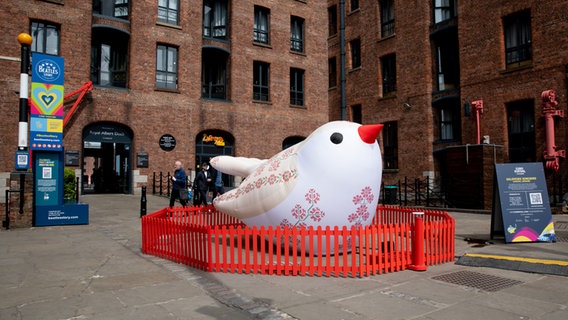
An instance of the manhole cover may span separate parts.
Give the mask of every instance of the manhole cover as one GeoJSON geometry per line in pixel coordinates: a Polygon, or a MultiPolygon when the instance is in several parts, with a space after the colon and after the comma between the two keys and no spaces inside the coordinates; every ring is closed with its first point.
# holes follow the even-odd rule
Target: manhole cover
{"type": "Polygon", "coordinates": [[[520,281],[494,276],[470,271],[459,271],[434,277],[432,279],[474,288],[490,292],[494,292],[523,283],[520,281]]]}
{"type": "Polygon", "coordinates": [[[559,221],[554,224],[555,233],[557,242],[568,242],[568,222],[563,221],[559,221]]]}

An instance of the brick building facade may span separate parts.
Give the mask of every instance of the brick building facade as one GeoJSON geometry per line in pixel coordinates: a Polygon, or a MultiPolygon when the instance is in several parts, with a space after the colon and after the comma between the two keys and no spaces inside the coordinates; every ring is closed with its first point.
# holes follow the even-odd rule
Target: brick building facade
{"type": "MultiPolygon", "coordinates": [[[[545,122],[542,116],[542,91],[555,90],[559,113],[565,112],[567,104],[568,36],[567,1],[499,1],[495,0],[473,1],[447,0],[415,1],[390,0],[370,1],[344,0],[345,86],[345,109],[341,111],[341,50],[340,0],[328,0],[330,87],[330,119],[340,119],[343,111],[350,120],[366,123],[386,123],[380,140],[385,164],[383,179],[386,184],[395,184],[407,177],[430,177],[434,187],[447,190],[464,184],[457,172],[448,172],[447,162],[454,148],[486,143],[483,147],[496,149],[493,163],[542,161],[545,165],[546,136],[545,122]],[[476,123],[476,106],[482,100],[483,112],[479,114],[479,134],[476,123]]],[[[559,171],[545,170],[550,194],[561,197],[566,185],[568,171],[563,157],[558,155],[559,171]]],[[[556,150],[567,149],[566,119],[554,116],[556,150]]],[[[492,187],[492,177],[477,181],[482,189],[492,187]]],[[[491,209],[491,201],[484,200],[479,208],[491,209]]],[[[484,177],[485,172],[470,173],[469,178],[484,177]]],[[[484,193],[488,191],[472,188],[468,194],[484,193]]],[[[461,159],[463,171],[467,171],[467,159],[461,159]]]]}
{"type": "MultiPolygon", "coordinates": [[[[449,168],[463,168],[471,176],[483,177],[470,192],[490,195],[491,175],[468,168],[468,158],[461,167],[454,164],[463,152],[452,151],[472,145],[481,146],[479,168],[488,168],[487,162],[545,162],[546,126],[542,116],[542,91],[555,90],[560,113],[567,107],[568,26],[566,1],[431,0],[427,1],[379,0],[312,1],[294,0],[252,1],[213,0],[196,3],[191,1],[123,0],[11,0],[0,11],[2,31],[0,45],[0,109],[5,123],[0,129],[0,142],[4,149],[0,157],[0,198],[8,187],[17,143],[19,48],[17,34],[54,27],[60,39],[54,54],[65,58],[65,93],[81,87],[86,81],[94,81],[94,89],[85,98],[64,129],[64,149],[79,152],[80,164],[73,167],[82,177],[90,177],[89,169],[120,161],[110,169],[126,173],[118,192],[132,193],[151,182],[153,172],[171,172],[174,159],[182,159],[186,168],[194,169],[201,161],[218,154],[265,158],[298,141],[329,120],[344,119],[364,123],[385,123],[380,141],[384,163],[383,182],[393,185],[407,177],[430,177],[435,188],[447,190],[463,184],[449,168]],[[108,130],[131,139],[113,145],[101,143],[88,134],[108,130]],[[158,142],[166,134],[174,136],[177,144],[172,151],[163,150],[158,142]],[[216,146],[203,135],[223,138],[226,146],[216,146]],[[476,109],[483,102],[477,132],[476,109]],[[344,25],[342,29],[340,7],[344,5],[344,25]],[[148,166],[136,161],[148,156],[148,166]]],[[[563,158],[559,158],[559,171],[546,170],[550,195],[560,196],[566,185],[568,171],[563,158]]],[[[564,117],[555,117],[554,143],[559,151],[566,149],[567,131],[564,117]]],[[[487,208],[487,198],[470,206],[487,208]]],[[[64,102],[68,112],[74,99],[64,102]]]]}
{"type": "MultiPolygon", "coordinates": [[[[321,85],[327,78],[327,57],[326,31],[319,26],[326,25],[325,3],[314,1],[280,0],[258,2],[222,0],[198,1],[116,0],[11,0],[4,3],[0,15],[2,30],[0,45],[0,90],[3,125],[0,129],[0,137],[3,150],[0,161],[2,196],[8,185],[7,179],[14,168],[14,154],[17,148],[20,46],[16,39],[19,33],[30,33],[33,37],[32,51],[56,55],[65,58],[65,94],[80,88],[85,82],[92,81],[94,87],[79,104],[63,131],[63,143],[66,151],[78,151],[80,162],[72,167],[82,179],[82,190],[86,191],[94,182],[94,172],[98,167],[107,171],[101,192],[137,193],[143,185],[151,185],[153,172],[172,172],[174,160],[182,160],[185,169],[194,170],[201,162],[219,154],[261,158],[267,158],[303,138],[328,120],[327,88],[321,85]],[[170,151],[164,138],[169,135],[175,137],[175,148],[170,151]],[[101,140],[101,135],[122,137],[101,140]],[[216,144],[220,137],[225,142],[216,144]]],[[[65,112],[69,112],[78,95],[65,99],[65,112]]]]}

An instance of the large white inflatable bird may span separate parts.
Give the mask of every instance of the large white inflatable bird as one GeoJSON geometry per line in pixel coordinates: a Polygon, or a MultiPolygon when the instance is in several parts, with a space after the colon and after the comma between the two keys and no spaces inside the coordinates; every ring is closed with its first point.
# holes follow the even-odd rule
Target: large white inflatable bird
{"type": "Polygon", "coordinates": [[[380,149],[376,139],[384,125],[365,125],[344,121],[334,121],[326,124],[318,128],[303,141],[284,150],[267,160],[240,157],[220,156],[211,159],[211,166],[224,173],[237,176],[246,177],[238,187],[216,198],[213,203],[217,210],[238,218],[250,226],[339,226],[363,226],[371,223],[378,203],[382,172],[382,161],[380,149]]]}

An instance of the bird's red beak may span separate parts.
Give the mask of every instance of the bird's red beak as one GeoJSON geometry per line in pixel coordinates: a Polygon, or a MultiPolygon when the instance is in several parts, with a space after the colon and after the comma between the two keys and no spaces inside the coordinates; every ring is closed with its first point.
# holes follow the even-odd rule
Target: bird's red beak
{"type": "Polygon", "coordinates": [[[358,132],[362,140],[367,143],[370,144],[374,143],[379,134],[383,127],[383,124],[374,124],[372,125],[363,125],[358,128],[358,132]]]}

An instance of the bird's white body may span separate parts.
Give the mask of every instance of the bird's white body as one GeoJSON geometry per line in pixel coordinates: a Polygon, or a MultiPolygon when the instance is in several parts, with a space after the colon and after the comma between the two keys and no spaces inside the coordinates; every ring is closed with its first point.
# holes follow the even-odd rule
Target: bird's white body
{"type": "Polygon", "coordinates": [[[221,156],[211,159],[211,165],[221,172],[235,175],[246,176],[240,186],[216,198],[214,204],[217,210],[239,218],[250,226],[323,226],[338,227],[364,226],[370,224],[375,214],[379,198],[382,173],[382,160],[379,146],[375,139],[383,125],[376,125],[372,130],[372,137],[365,136],[360,124],[343,121],[329,122],[318,128],[303,141],[277,154],[268,160],[264,160],[221,156]]]}

